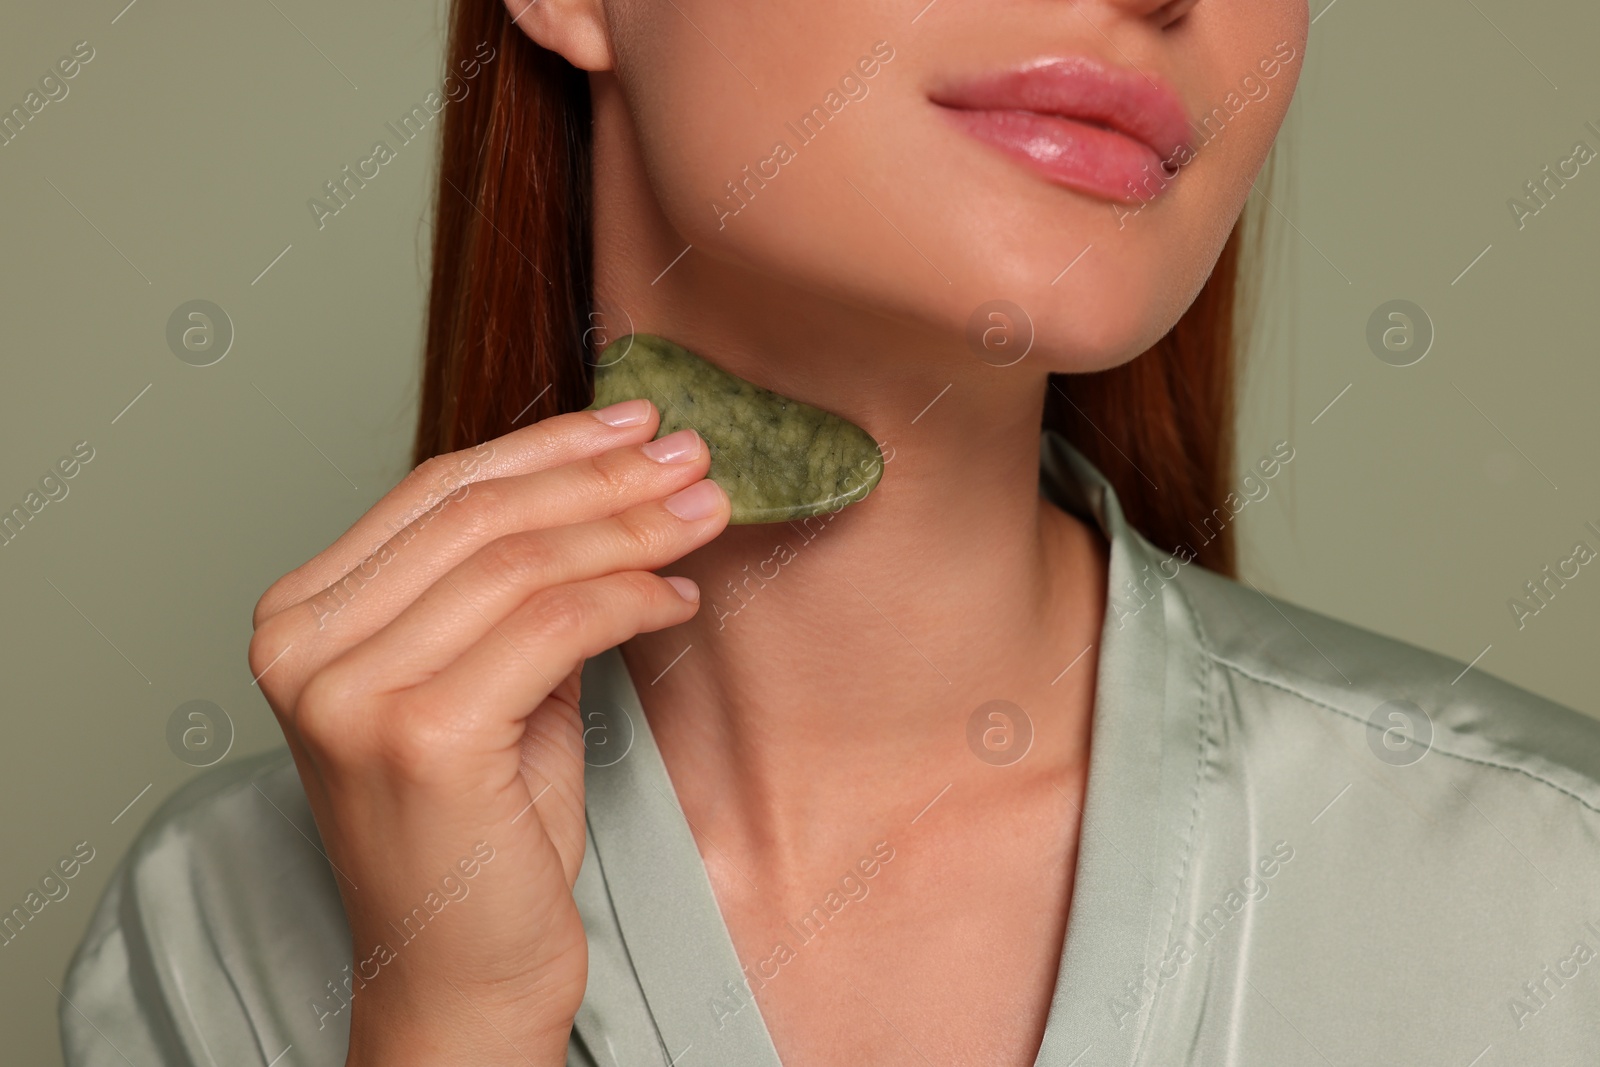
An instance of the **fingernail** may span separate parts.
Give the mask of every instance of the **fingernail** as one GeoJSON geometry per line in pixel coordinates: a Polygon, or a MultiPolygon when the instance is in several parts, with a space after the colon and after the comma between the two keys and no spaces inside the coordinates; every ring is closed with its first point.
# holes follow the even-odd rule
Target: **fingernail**
{"type": "Polygon", "coordinates": [[[669,576],[665,579],[687,603],[697,603],[701,597],[697,584],[689,578],[680,576],[669,576]]]}
{"type": "Polygon", "coordinates": [[[707,478],[668,497],[664,502],[666,508],[674,515],[683,521],[693,521],[703,519],[715,513],[721,505],[722,491],[716,484],[707,478]]]}
{"type": "Polygon", "coordinates": [[[697,457],[700,449],[700,438],[693,429],[683,429],[650,442],[642,446],[641,451],[649,458],[660,463],[682,463],[697,457]]]}
{"type": "Polygon", "coordinates": [[[591,412],[593,416],[606,425],[614,427],[625,427],[643,424],[649,419],[652,407],[650,401],[643,399],[634,399],[613,404],[591,412]]]}

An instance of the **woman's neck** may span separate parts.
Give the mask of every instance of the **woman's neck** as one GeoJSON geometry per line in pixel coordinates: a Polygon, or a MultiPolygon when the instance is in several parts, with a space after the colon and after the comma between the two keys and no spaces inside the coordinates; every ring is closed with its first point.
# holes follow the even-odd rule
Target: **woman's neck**
{"type": "Polygon", "coordinates": [[[671,338],[742,378],[852,420],[881,443],[886,459],[882,481],[866,500],[832,515],[789,523],[735,527],[665,571],[692,577],[701,587],[702,608],[690,623],[628,641],[623,653],[680,798],[697,830],[721,846],[759,852],[773,864],[802,863],[807,853],[860,849],[861,820],[914,815],[947,783],[992,790],[1000,780],[968,747],[968,723],[979,706],[998,698],[1021,706],[1036,730],[1026,764],[1006,781],[1051,779],[1083,770],[1093,692],[1094,654],[1060,672],[1099,637],[1106,567],[1100,537],[1039,496],[1039,431],[1047,378],[1038,365],[990,366],[957,340],[941,339],[817,296],[787,290],[695,249],[686,253],[646,196],[602,178],[597,193],[596,298],[612,334],[633,328],[671,338]]]}

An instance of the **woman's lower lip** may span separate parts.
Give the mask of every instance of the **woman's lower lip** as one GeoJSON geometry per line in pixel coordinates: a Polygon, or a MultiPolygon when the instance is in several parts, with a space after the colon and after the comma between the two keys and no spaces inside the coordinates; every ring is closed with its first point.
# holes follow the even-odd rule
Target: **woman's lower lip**
{"type": "Polygon", "coordinates": [[[1115,131],[1064,117],[1023,111],[941,108],[952,122],[976,139],[989,143],[1056,184],[1103,199],[1132,204],[1145,202],[1158,195],[1173,176],[1164,172],[1162,159],[1148,145],[1115,131]]]}

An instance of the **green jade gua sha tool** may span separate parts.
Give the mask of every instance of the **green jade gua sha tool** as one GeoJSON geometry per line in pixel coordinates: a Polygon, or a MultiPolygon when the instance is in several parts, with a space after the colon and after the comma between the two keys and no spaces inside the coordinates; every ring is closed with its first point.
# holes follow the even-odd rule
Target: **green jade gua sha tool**
{"type": "Polygon", "coordinates": [[[659,336],[632,334],[616,339],[603,350],[596,365],[594,410],[625,399],[646,398],[662,413],[658,437],[691,427],[708,443],[711,459],[708,476],[724,489],[731,502],[731,524],[772,523],[831,513],[866,497],[882,477],[883,457],[876,441],[858,426],[838,416],[785,397],[726,372],[688,350],[659,336]]]}

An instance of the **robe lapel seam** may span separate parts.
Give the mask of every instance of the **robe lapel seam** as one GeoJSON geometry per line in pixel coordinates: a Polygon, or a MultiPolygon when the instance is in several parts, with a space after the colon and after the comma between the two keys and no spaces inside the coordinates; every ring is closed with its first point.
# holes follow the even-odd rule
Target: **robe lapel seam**
{"type": "MultiPolygon", "coordinates": [[[[1166,907],[1157,958],[1163,958],[1172,942],[1174,926],[1195,852],[1202,802],[1202,786],[1218,745],[1214,732],[1217,700],[1216,672],[1197,611],[1180,583],[1174,580],[1162,588],[1163,658],[1169,665],[1176,656],[1190,660],[1181,683],[1167,670],[1157,731],[1164,739],[1169,733],[1174,715],[1192,716],[1196,733],[1188,824],[1177,850],[1179,857],[1172,883],[1170,906],[1166,907]],[[1169,605],[1164,598],[1168,592],[1177,598],[1169,605]]],[[[1098,508],[1096,516],[1108,541],[1125,545],[1130,553],[1148,561],[1164,554],[1129,525],[1112,490],[1105,488],[1117,506],[1098,508]]],[[[1158,992],[1144,1011],[1131,1047],[1130,1064],[1141,1063],[1161,1000],[1158,992]]],[[[1087,471],[1076,470],[1080,484],[1092,478],[1102,480],[1104,476],[1090,465],[1087,471]]],[[[1151,920],[1162,914],[1159,904],[1152,900],[1151,920]]],[[[1165,871],[1157,870],[1153,876],[1164,879],[1165,871]]],[[[1166,848],[1159,848],[1159,854],[1171,854],[1166,848]]]]}
{"type": "MultiPolygon", "coordinates": [[[[1171,945],[1177,915],[1191,872],[1198,836],[1202,788],[1219,746],[1214,732],[1220,695],[1216,682],[1218,674],[1210,658],[1196,611],[1181,587],[1174,583],[1170,587],[1179,597],[1179,608],[1189,629],[1186,634],[1170,621],[1168,627],[1168,654],[1180,652],[1194,658],[1185,692],[1196,694],[1197,743],[1189,825],[1180,848],[1182,856],[1173,886],[1171,904],[1166,913],[1163,953],[1171,945]]],[[[1160,1001],[1157,997],[1145,1014],[1134,1048],[1133,1062],[1138,1063],[1144,1053],[1160,1001]]],[[[1179,710],[1169,705],[1167,714],[1179,710]]]]}
{"type": "MultiPolygon", "coordinates": [[[[656,1045],[661,1055],[661,1064],[672,1067],[672,1059],[653,1003],[645,991],[645,986],[634,959],[633,951],[623,931],[623,926],[614,901],[611,884],[605,873],[604,860],[597,845],[591,818],[586,805],[585,820],[588,836],[588,845],[593,853],[611,920],[618,932],[618,940],[636,989],[653,1026],[656,1045]]],[[[587,1027],[580,1028],[575,1017],[573,1029],[579,1031],[595,1062],[599,1063],[598,1055],[594,1055],[594,1045],[583,1032],[587,1027]]],[[[604,1038],[603,1028],[598,1037],[604,1038]]],[[[626,1067],[617,1063],[616,1067],[626,1067]]]]}

